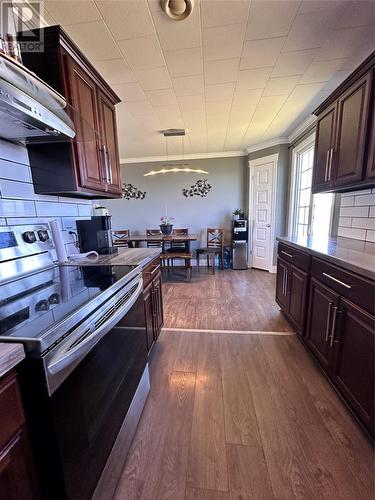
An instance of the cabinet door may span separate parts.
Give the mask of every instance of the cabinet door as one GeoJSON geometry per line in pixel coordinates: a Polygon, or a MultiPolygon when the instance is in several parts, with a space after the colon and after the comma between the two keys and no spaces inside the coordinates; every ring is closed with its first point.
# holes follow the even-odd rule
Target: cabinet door
{"type": "Polygon", "coordinates": [[[335,145],[332,156],[330,158],[330,166],[329,170],[332,170],[333,186],[340,186],[353,183],[362,180],[364,166],[367,131],[369,123],[368,117],[370,112],[369,106],[370,100],[370,92],[372,81],[372,74],[370,71],[349,88],[338,100],[337,106],[336,135],[335,145]]]}
{"type": "MultiPolygon", "coordinates": [[[[371,126],[370,127],[368,139],[367,158],[366,175],[366,179],[373,180],[375,179],[375,121],[374,100],[374,96],[372,92],[372,101],[369,108],[372,108],[371,126]]],[[[373,85],[374,87],[374,80],[373,85]]]]}
{"type": "Polygon", "coordinates": [[[37,495],[35,485],[35,478],[33,468],[30,457],[30,451],[28,442],[23,430],[20,430],[0,453],[0,498],[8,500],[29,500],[36,499],[37,495]]]}
{"type": "Polygon", "coordinates": [[[307,296],[308,274],[291,265],[290,268],[289,279],[290,283],[289,292],[290,297],[289,304],[289,313],[295,324],[298,333],[303,335],[307,305],[306,300],[307,296]]]}
{"type": "Polygon", "coordinates": [[[313,174],[312,189],[313,193],[329,189],[331,185],[330,180],[330,165],[334,142],[335,121],[336,113],[336,104],[333,104],[320,115],[317,120],[315,144],[313,174]]]}
{"type": "Polygon", "coordinates": [[[70,102],[73,107],[73,112],[72,116],[76,130],[76,137],[72,143],[78,182],[81,187],[92,189],[100,191],[105,191],[105,182],[102,165],[101,147],[99,139],[98,126],[97,91],[95,83],[93,81],[80,66],[75,63],[69,56],[65,57],[69,79],[69,94],[70,102]]]}
{"type": "Polygon", "coordinates": [[[152,284],[150,283],[144,290],[144,305],[145,309],[146,329],[147,341],[149,352],[154,342],[154,326],[153,315],[152,292],[152,284]]]}
{"type": "Polygon", "coordinates": [[[163,313],[162,289],[161,278],[161,272],[154,279],[152,283],[153,293],[153,299],[154,321],[154,335],[156,340],[159,335],[164,322],[163,313]]]}
{"type": "Polygon", "coordinates": [[[326,371],[330,372],[331,357],[332,358],[330,345],[332,333],[332,329],[334,328],[339,296],[331,290],[314,279],[311,280],[307,333],[306,340],[310,348],[326,371]]]}
{"type": "Polygon", "coordinates": [[[102,92],[98,91],[99,117],[100,132],[102,145],[104,168],[104,173],[106,180],[106,191],[111,193],[121,195],[121,183],[119,157],[118,149],[117,134],[115,108],[102,92]]]}
{"type": "Polygon", "coordinates": [[[335,359],[333,373],[335,383],[344,397],[371,433],[373,433],[374,401],[374,394],[373,390],[374,384],[374,317],[345,299],[341,299],[340,318],[334,339],[334,345],[335,359]]]}
{"type": "Polygon", "coordinates": [[[277,257],[277,265],[276,288],[276,300],[279,305],[281,309],[288,313],[289,311],[289,305],[288,282],[288,274],[290,265],[285,262],[281,259],[277,257]]]}

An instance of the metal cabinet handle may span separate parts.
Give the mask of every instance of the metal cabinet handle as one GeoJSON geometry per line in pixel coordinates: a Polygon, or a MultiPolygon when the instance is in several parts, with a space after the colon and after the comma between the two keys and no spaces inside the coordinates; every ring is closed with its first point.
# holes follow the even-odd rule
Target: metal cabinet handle
{"type": "Polygon", "coordinates": [[[333,158],[333,154],[334,150],[332,147],[329,151],[329,155],[328,170],[328,179],[326,180],[330,181],[331,179],[332,164],[333,158]]]}
{"type": "Polygon", "coordinates": [[[333,308],[333,316],[331,334],[330,346],[332,349],[335,339],[335,333],[336,319],[338,307],[336,306],[334,307],[333,308]]]}
{"type": "Polygon", "coordinates": [[[109,184],[113,184],[112,167],[111,162],[111,158],[110,151],[107,145],[107,149],[108,167],[108,174],[109,184]]]}
{"type": "Polygon", "coordinates": [[[347,288],[347,289],[351,289],[352,287],[349,285],[341,281],[327,273],[323,272],[323,276],[324,276],[341,285],[347,288]]]}
{"type": "Polygon", "coordinates": [[[282,253],[290,258],[293,258],[293,255],[285,251],[281,250],[281,254],[282,253]]]}
{"type": "Polygon", "coordinates": [[[329,302],[327,318],[326,329],[325,341],[326,343],[328,342],[329,336],[331,313],[333,303],[331,302],[329,302]]]}
{"type": "Polygon", "coordinates": [[[285,267],[283,270],[283,277],[282,292],[284,296],[285,294],[285,267]]]}
{"type": "Polygon", "coordinates": [[[150,272],[149,271],[144,274],[151,275],[155,274],[155,272],[160,268],[160,264],[157,265],[153,267],[155,268],[150,272]]]}
{"type": "Polygon", "coordinates": [[[108,159],[108,149],[106,145],[103,145],[104,160],[105,170],[105,180],[107,184],[110,182],[109,172],[108,159]]]}
{"type": "Polygon", "coordinates": [[[287,296],[288,288],[288,271],[286,270],[285,274],[286,278],[285,289],[285,296],[287,296]]]}
{"type": "Polygon", "coordinates": [[[327,182],[328,178],[328,164],[330,152],[330,149],[328,149],[326,153],[325,169],[324,182],[327,182]]]}

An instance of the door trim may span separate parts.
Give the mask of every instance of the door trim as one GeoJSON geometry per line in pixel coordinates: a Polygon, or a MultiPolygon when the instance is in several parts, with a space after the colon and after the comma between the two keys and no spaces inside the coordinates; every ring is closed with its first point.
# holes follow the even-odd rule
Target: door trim
{"type": "Polygon", "coordinates": [[[249,176],[249,224],[248,257],[248,267],[253,268],[253,231],[254,227],[253,214],[253,180],[255,171],[255,167],[260,166],[266,163],[273,163],[272,174],[272,197],[271,201],[272,205],[271,212],[271,231],[270,240],[271,244],[270,253],[270,259],[268,271],[273,273],[275,267],[273,263],[274,262],[275,248],[275,214],[276,198],[277,170],[279,156],[279,152],[274,154],[251,160],[249,160],[249,167],[250,171],[249,176]]]}

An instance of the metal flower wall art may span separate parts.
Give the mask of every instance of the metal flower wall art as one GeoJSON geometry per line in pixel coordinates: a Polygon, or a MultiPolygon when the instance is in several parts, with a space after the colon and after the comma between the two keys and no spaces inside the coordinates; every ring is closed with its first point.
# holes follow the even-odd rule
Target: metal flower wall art
{"type": "Polygon", "coordinates": [[[202,179],[204,180],[199,180],[194,184],[189,187],[191,188],[184,188],[182,191],[183,195],[188,198],[189,197],[199,196],[203,198],[204,197],[206,197],[209,192],[210,192],[212,188],[211,184],[208,183],[207,179],[202,179]]]}
{"type": "Polygon", "coordinates": [[[146,195],[146,191],[142,191],[136,187],[129,183],[127,184],[123,184],[122,189],[122,198],[124,198],[128,200],[133,199],[144,199],[146,195]]]}

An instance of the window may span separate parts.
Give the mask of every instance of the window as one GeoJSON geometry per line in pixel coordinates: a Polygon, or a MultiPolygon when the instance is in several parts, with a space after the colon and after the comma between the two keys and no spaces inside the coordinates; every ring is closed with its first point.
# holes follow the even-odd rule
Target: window
{"type": "Polygon", "coordinates": [[[328,237],[330,231],[331,221],[331,214],[333,195],[329,193],[312,195],[311,189],[312,183],[312,174],[314,154],[314,136],[311,136],[293,149],[293,155],[291,193],[289,223],[289,235],[299,237],[305,237],[313,234],[322,237],[328,237]]]}

